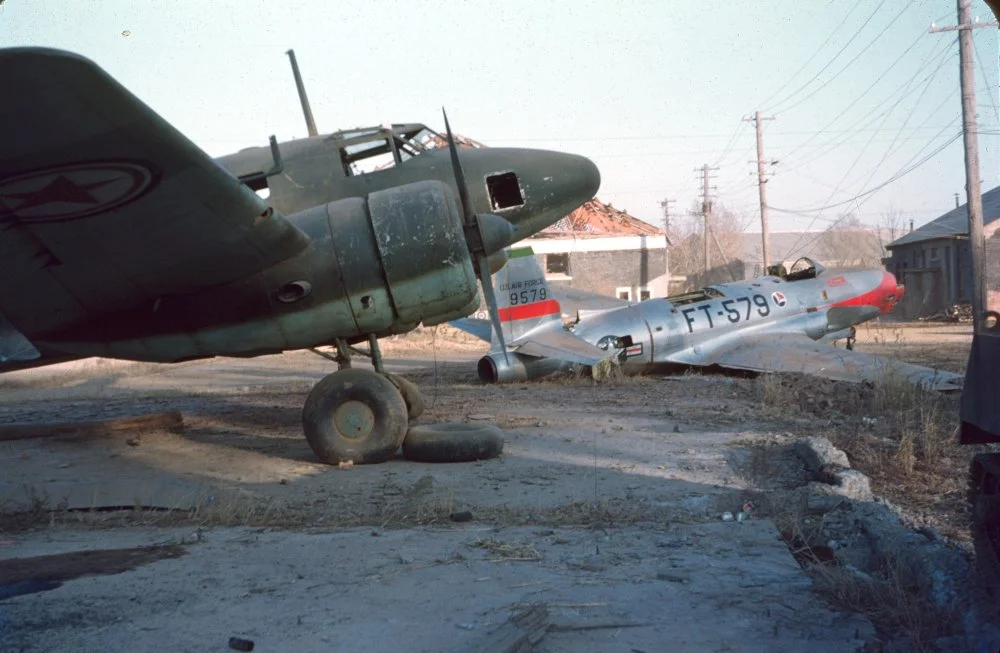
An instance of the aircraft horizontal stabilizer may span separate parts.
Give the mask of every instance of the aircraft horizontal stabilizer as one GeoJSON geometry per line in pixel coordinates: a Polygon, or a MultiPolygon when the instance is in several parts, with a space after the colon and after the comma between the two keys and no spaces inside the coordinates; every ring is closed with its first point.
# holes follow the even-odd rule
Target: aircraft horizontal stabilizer
{"type": "Polygon", "coordinates": [[[449,322],[450,325],[462,331],[487,342],[491,341],[493,331],[492,326],[489,320],[474,318],[460,318],[449,322]]]}
{"type": "Polygon", "coordinates": [[[30,341],[26,338],[9,323],[4,316],[0,314],[0,364],[6,363],[10,361],[28,361],[38,359],[42,356],[39,351],[32,345],[30,341]]]}
{"type": "Polygon", "coordinates": [[[562,329],[551,329],[530,334],[523,339],[512,343],[511,350],[519,354],[537,357],[547,357],[559,359],[567,362],[588,365],[594,365],[608,358],[613,354],[603,350],[562,329]]]}

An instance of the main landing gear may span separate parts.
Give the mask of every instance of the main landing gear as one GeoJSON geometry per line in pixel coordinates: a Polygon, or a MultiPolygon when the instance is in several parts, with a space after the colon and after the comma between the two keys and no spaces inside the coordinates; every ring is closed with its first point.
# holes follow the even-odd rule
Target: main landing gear
{"type": "Polygon", "coordinates": [[[401,446],[407,434],[408,422],[423,413],[424,404],[417,387],[405,379],[384,372],[381,356],[375,336],[370,335],[368,352],[351,348],[340,338],[336,343],[337,354],[333,356],[313,349],[318,354],[338,363],[339,370],[318,382],[308,395],[303,410],[303,428],[309,445],[322,462],[330,464],[351,461],[356,464],[377,463],[390,459],[401,446]],[[371,357],[375,371],[351,368],[351,352],[371,357]]]}

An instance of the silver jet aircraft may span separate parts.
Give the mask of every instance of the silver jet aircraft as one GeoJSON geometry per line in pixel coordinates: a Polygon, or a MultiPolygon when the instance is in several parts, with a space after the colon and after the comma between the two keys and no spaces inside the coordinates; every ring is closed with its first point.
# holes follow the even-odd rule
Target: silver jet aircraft
{"type": "Polygon", "coordinates": [[[487,320],[461,319],[451,324],[493,343],[490,352],[478,362],[479,377],[486,382],[507,382],[537,378],[583,365],[593,367],[605,360],[617,361],[625,373],[647,373],[694,366],[761,372],[799,372],[836,380],[873,381],[894,375],[936,390],[960,390],[961,376],[832,346],[834,340],[854,338],[855,326],[889,312],[902,297],[904,289],[889,272],[875,269],[828,270],[808,258],[799,259],[788,274],[716,285],[678,295],[593,311],[581,310],[568,326],[563,322],[562,309],[530,248],[511,250],[509,264],[495,275],[500,321],[507,346],[506,353],[487,320]]]}

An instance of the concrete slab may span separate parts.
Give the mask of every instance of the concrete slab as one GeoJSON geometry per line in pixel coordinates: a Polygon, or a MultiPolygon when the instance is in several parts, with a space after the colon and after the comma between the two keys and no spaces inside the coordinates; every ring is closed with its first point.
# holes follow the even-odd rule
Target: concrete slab
{"type": "MultiPolygon", "coordinates": [[[[542,602],[549,606],[550,621],[574,629],[546,634],[537,651],[746,651],[857,651],[874,632],[862,617],[830,611],[818,600],[771,523],[757,521],[746,523],[679,524],[658,532],[635,528],[607,530],[472,527],[375,531],[370,529],[314,533],[222,528],[205,532],[184,557],[159,561],[119,575],[79,578],[51,591],[16,597],[0,605],[0,650],[220,651],[232,635],[252,639],[260,651],[457,651],[501,625],[517,606],[542,602]]],[[[100,534],[60,534],[32,534],[0,549],[0,556],[50,553],[98,546],[100,534]]],[[[122,543],[148,544],[189,535],[190,531],[123,533],[122,543]]]]}

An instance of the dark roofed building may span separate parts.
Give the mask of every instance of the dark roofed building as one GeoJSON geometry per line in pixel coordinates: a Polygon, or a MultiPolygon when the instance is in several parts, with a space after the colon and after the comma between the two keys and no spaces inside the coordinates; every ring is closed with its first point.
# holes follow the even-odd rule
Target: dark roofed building
{"type": "MultiPolygon", "coordinates": [[[[886,266],[907,289],[899,308],[907,318],[913,318],[935,314],[953,305],[971,301],[972,289],[971,253],[968,235],[968,213],[966,205],[962,205],[892,242],[886,248],[890,253],[886,266]]],[[[995,309],[1000,303],[1000,207],[1000,186],[983,194],[983,218],[987,249],[987,284],[991,297],[988,304],[995,309]]]]}

